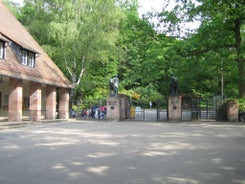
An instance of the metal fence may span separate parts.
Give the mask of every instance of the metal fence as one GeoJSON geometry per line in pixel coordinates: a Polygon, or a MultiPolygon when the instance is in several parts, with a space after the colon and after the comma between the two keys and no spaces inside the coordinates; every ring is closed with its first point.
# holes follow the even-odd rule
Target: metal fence
{"type": "Polygon", "coordinates": [[[218,120],[219,121],[223,121],[227,120],[227,101],[224,99],[183,99],[182,102],[182,120],[185,121],[197,120],[200,121],[214,121],[218,120]]]}
{"type": "MultiPolygon", "coordinates": [[[[181,115],[182,121],[226,121],[227,119],[227,108],[226,103],[228,102],[224,99],[182,99],[181,108],[181,115]]],[[[162,100],[158,102],[154,102],[155,106],[151,109],[146,105],[148,104],[138,103],[138,105],[142,105],[142,107],[140,106],[136,106],[135,109],[135,114],[134,118],[130,118],[133,120],[150,121],[155,121],[164,122],[168,121],[168,105],[166,100],[162,100]],[[162,105],[157,105],[158,103],[162,105]]]]}
{"type": "Polygon", "coordinates": [[[136,101],[132,101],[132,103],[135,107],[135,113],[133,117],[134,118],[129,118],[132,120],[151,121],[166,121],[168,120],[167,109],[167,100],[165,99],[158,99],[160,100],[149,102],[144,102],[136,101]]]}

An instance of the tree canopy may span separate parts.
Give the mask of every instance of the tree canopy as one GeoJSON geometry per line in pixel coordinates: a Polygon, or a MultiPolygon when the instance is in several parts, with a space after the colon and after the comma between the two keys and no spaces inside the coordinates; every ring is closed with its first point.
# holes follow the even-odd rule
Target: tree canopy
{"type": "MultiPolygon", "coordinates": [[[[158,16],[162,22],[169,26],[168,31],[175,33],[179,30],[181,23],[196,20],[200,21],[201,24],[194,34],[185,35],[186,37],[182,44],[178,54],[193,61],[197,59],[198,66],[202,62],[208,66],[204,71],[211,70],[216,64],[216,71],[210,71],[212,75],[206,75],[207,77],[202,76],[201,78],[203,81],[204,79],[211,76],[217,82],[217,76],[220,72],[224,78],[226,87],[225,90],[227,94],[240,97],[245,99],[245,62],[244,57],[245,53],[244,48],[244,35],[245,13],[245,3],[239,0],[233,0],[229,1],[223,0],[199,0],[195,1],[191,0],[178,1],[179,2],[171,12],[163,10],[158,16]]],[[[211,83],[207,85],[211,87],[211,83]]],[[[208,88],[207,91],[211,92],[208,88]]],[[[202,69],[198,71],[202,71],[202,69]]]]}
{"type": "Polygon", "coordinates": [[[152,12],[140,18],[138,12],[138,0],[100,0],[96,1],[90,0],[25,0],[24,7],[10,5],[15,14],[66,75],[73,82],[75,89],[73,93],[74,103],[79,100],[89,103],[94,100],[105,99],[108,95],[108,81],[113,75],[118,74],[120,81],[119,92],[124,93],[144,101],[152,101],[169,95],[169,85],[171,76],[176,76],[179,81],[178,91],[180,95],[189,95],[201,97],[210,97],[215,95],[245,98],[245,43],[245,3],[239,0],[177,0],[174,8],[169,11],[170,0],[167,1],[162,11],[158,13],[152,12]],[[195,20],[200,25],[196,30],[189,27],[195,20]],[[157,25],[152,19],[158,18],[157,25]]]}

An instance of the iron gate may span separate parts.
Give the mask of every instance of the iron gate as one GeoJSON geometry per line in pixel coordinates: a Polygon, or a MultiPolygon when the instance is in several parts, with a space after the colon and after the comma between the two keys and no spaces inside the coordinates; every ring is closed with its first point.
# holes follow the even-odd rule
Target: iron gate
{"type": "MultiPolygon", "coordinates": [[[[153,102],[152,101],[152,106],[147,102],[132,101],[132,105],[136,108],[134,110],[135,112],[133,118],[131,115],[130,118],[131,120],[148,121],[166,121],[168,120],[167,109],[167,100],[165,99],[160,99],[160,100],[153,102]]],[[[132,114],[131,111],[130,114],[132,114]]]]}
{"type": "MultiPolygon", "coordinates": [[[[227,120],[226,100],[222,99],[189,99],[191,98],[186,99],[184,98],[181,103],[181,115],[182,121],[222,121],[227,120]]],[[[130,116],[130,120],[147,121],[152,121],[167,122],[168,120],[168,104],[166,99],[164,99],[156,102],[152,102],[153,106],[150,108],[148,103],[137,102],[137,103],[133,102],[133,104],[135,108],[135,112],[133,117],[130,116]]],[[[132,112],[128,112],[129,115],[132,112]]]]}
{"type": "Polygon", "coordinates": [[[190,121],[194,120],[203,121],[217,121],[215,120],[223,121],[227,119],[226,102],[226,100],[222,99],[182,99],[182,121],[190,121]]]}

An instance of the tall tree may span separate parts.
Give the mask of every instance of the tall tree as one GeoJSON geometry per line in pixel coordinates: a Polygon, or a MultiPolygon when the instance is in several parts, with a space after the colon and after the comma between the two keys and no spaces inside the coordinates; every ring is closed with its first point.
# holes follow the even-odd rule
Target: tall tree
{"type": "Polygon", "coordinates": [[[114,54],[118,31],[118,26],[120,18],[120,13],[113,0],[102,1],[80,0],[73,0],[67,1],[60,1],[55,10],[57,14],[55,20],[50,23],[50,28],[51,36],[59,41],[61,45],[63,55],[64,63],[69,73],[73,78],[73,82],[77,85],[79,85],[84,72],[89,66],[92,61],[99,61],[108,62],[110,55],[114,54]]]}
{"type": "MultiPolygon", "coordinates": [[[[81,81],[85,73],[88,78],[91,79],[90,75],[94,74],[93,70],[97,70],[98,75],[101,74],[100,78],[104,78],[107,82],[110,76],[116,73],[115,56],[118,54],[116,44],[119,31],[118,30],[119,23],[122,17],[121,11],[114,0],[100,0],[96,1],[92,0],[25,0],[25,5],[22,10],[22,16],[20,20],[27,26],[32,34],[42,45],[57,64],[73,82],[75,88],[79,91],[75,93],[81,93],[81,81]],[[104,68],[108,68],[111,70],[104,70],[104,68]]],[[[103,83],[107,88],[107,83],[103,83]]]]}
{"type": "MultiPolygon", "coordinates": [[[[244,32],[245,16],[245,2],[238,0],[225,1],[227,0],[199,0],[195,1],[191,0],[181,0],[177,6],[171,12],[163,11],[159,16],[162,22],[168,23],[169,27],[175,31],[180,29],[179,28],[180,23],[185,22],[197,20],[201,21],[201,25],[197,32],[198,39],[196,39],[197,43],[194,44],[193,47],[189,47],[188,53],[194,55],[199,55],[205,56],[206,59],[209,55],[205,55],[205,53],[210,52],[214,52],[222,58],[230,58],[223,61],[224,62],[230,62],[231,58],[235,58],[232,60],[237,62],[237,67],[238,73],[233,73],[238,75],[238,90],[239,88],[238,96],[245,99],[245,61],[244,57],[245,53],[244,48],[244,41],[242,36],[242,32],[244,32]]],[[[208,58],[207,63],[208,65],[208,58]]]]}
{"type": "Polygon", "coordinates": [[[163,34],[158,34],[154,29],[151,23],[145,18],[140,18],[137,11],[137,4],[131,4],[131,6],[127,6],[124,12],[126,16],[120,27],[121,32],[120,37],[120,42],[119,44],[123,49],[125,53],[125,57],[121,59],[119,67],[121,82],[123,87],[127,90],[134,90],[134,92],[139,93],[142,100],[154,100],[152,98],[157,98],[166,95],[167,91],[168,85],[167,79],[168,75],[166,71],[167,66],[166,61],[164,56],[167,49],[174,41],[174,39],[167,37],[163,34]]]}

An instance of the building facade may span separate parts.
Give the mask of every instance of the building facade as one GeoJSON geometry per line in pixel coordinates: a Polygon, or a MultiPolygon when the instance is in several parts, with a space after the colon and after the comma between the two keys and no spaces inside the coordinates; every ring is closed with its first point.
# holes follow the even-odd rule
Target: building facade
{"type": "Polygon", "coordinates": [[[50,120],[58,118],[63,119],[69,119],[69,92],[72,87],[72,84],[55,64],[47,54],[24,27],[11,13],[4,4],[0,0],[0,121],[3,121],[7,120],[13,122],[25,120],[29,120],[38,121],[44,119],[50,120]]]}

